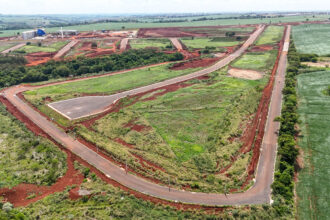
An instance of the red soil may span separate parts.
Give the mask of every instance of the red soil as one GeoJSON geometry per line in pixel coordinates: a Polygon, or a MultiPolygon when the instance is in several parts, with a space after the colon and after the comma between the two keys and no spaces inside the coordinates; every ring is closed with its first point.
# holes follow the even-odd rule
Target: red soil
{"type": "Polygon", "coordinates": [[[253,52],[262,52],[272,50],[275,48],[271,45],[259,45],[261,46],[255,46],[253,47],[248,51],[253,52]]]}
{"type": "Polygon", "coordinates": [[[201,37],[208,36],[208,34],[206,33],[199,33],[198,28],[220,28],[241,27],[255,27],[255,25],[228,25],[226,26],[210,26],[190,27],[183,27],[185,28],[180,27],[176,27],[158,28],[141,28],[138,33],[138,37],[144,38],[145,37],[201,37]],[[190,28],[192,28],[196,30],[197,31],[188,31],[186,30],[190,28]]]}
{"type": "Polygon", "coordinates": [[[134,149],[135,147],[135,146],[126,142],[120,138],[116,138],[115,140],[114,138],[114,141],[120,144],[129,148],[134,149]]]}
{"type": "Polygon", "coordinates": [[[154,172],[157,172],[155,171],[160,170],[166,173],[165,169],[154,163],[147,160],[140,156],[136,154],[134,154],[132,153],[133,156],[137,158],[142,166],[148,169],[150,169],[154,172]],[[151,167],[146,166],[145,164],[149,165],[151,167]]]}
{"type": "Polygon", "coordinates": [[[135,124],[133,120],[132,122],[127,123],[129,124],[124,125],[125,128],[131,128],[129,129],[134,130],[138,132],[142,132],[141,131],[150,129],[150,127],[143,125],[135,124]]]}
{"type": "Polygon", "coordinates": [[[25,56],[25,57],[28,62],[29,63],[25,66],[34,66],[42,64],[47,62],[52,59],[52,57],[57,53],[49,52],[40,52],[36,53],[32,53],[25,56]]]}
{"type": "Polygon", "coordinates": [[[31,184],[21,184],[10,189],[4,188],[0,190],[0,195],[4,197],[8,201],[12,203],[15,207],[20,206],[26,206],[56,192],[60,192],[64,190],[67,186],[72,185],[79,185],[83,182],[83,177],[80,172],[74,169],[73,163],[76,157],[69,151],[63,148],[52,139],[49,135],[44,132],[28,118],[24,115],[14,106],[6,99],[4,97],[0,97],[0,101],[6,106],[8,111],[18,119],[24,123],[28,129],[30,129],[34,134],[48,138],[50,140],[58,146],[67,154],[67,164],[68,168],[66,174],[62,177],[57,180],[56,183],[51,186],[39,186],[31,184]],[[30,199],[26,199],[31,193],[35,193],[35,197],[30,199]]]}
{"type": "Polygon", "coordinates": [[[182,70],[192,68],[205,67],[209,66],[213,64],[219,60],[219,58],[207,58],[203,59],[197,59],[185,62],[179,63],[175,63],[171,69],[172,70],[182,70]]]}

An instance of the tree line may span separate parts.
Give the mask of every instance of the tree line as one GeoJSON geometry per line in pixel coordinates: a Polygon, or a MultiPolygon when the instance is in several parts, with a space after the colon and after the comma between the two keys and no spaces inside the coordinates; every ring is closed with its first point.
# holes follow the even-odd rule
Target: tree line
{"type": "Polygon", "coordinates": [[[43,65],[28,67],[23,65],[27,63],[23,56],[0,56],[0,87],[5,87],[18,84],[24,82],[36,82],[63,77],[76,76],[80,76],[91,73],[98,73],[116,71],[127,69],[158,63],[170,61],[177,61],[183,59],[183,55],[179,53],[168,54],[151,49],[141,49],[137,50],[129,50],[120,54],[113,54],[101,57],[92,58],[80,57],[72,60],[56,61],[52,60],[43,65]]]}

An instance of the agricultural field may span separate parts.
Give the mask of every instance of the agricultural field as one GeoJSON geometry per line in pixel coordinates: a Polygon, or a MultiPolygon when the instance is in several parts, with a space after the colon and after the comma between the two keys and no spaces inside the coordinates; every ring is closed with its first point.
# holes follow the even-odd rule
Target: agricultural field
{"type": "Polygon", "coordinates": [[[293,38],[297,49],[299,53],[314,53],[320,56],[330,55],[330,26],[327,24],[303,24],[305,25],[294,26],[293,29],[293,38]]]}
{"type": "Polygon", "coordinates": [[[302,74],[297,77],[298,83],[298,110],[300,122],[299,126],[301,133],[298,144],[303,151],[302,157],[303,163],[303,167],[299,174],[296,189],[298,200],[297,212],[299,219],[326,219],[330,216],[330,212],[329,208],[330,204],[328,195],[330,188],[329,184],[330,180],[329,174],[330,166],[330,156],[328,152],[330,144],[330,123],[329,119],[330,109],[330,97],[327,93],[330,83],[330,71],[325,71],[321,72],[314,72],[302,74]]]}
{"type": "Polygon", "coordinates": [[[284,30],[284,26],[268,26],[267,28],[261,36],[256,43],[256,45],[273,44],[278,43],[282,38],[284,30]]]}
{"type": "Polygon", "coordinates": [[[275,50],[270,50],[272,51],[262,52],[250,52],[246,53],[240,58],[236,61],[231,64],[232,68],[233,67],[244,69],[248,69],[260,71],[264,71],[270,68],[268,67],[273,64],[275,60],[277,55],[277,51],[275,50]]]}
{"type": "MultiPolygon", "coordinates": [[[[308,21],[324,20],[328,20],[329,16],[327,15],[297,15],[293,16],[289,16],[268,18],[235,19],[209,20],[194,21],[174,22],[163,22],[159,23],[155,22],[115,22],[101,23],[77,25],[66,26],[65,29],[72,29],[80,31],[106,30],[122,30],[123,28],[128,29],[148,28],[157,27],[179,27],[202,26],[232,25],[256,24],[265,23],[273,23],[296,22],[310,20],[308,21]]],[[[13,36],[18,35],[16,34],[30,29],[19,29],[17,30],[0,30],[0,37],[13,36]]],[[[46,32],[55,32],[59,30],[61,26],[56,27],[46,28],[46,32]]]]}
{"type": "Polygon", "coordinates": [[[41,185],[50,185],[54,183],[58,177],[63,176],[66,171],[66,155],[56,146],[44,138],[34,136],[34,134],[7,112],[5,107],[1,102],[0,107],[0,188],[17,186],[22,183],[27,183],[41,185]]]}
{"type": "Polygon", "coordinates": [[[223,47],[227,47],[234,46],[238,45],[242,43],[242,41],[237,40],[234,38],[219,37],[213,38],[197,38],[191,37],[189,38],[181,38],[182,43],[190,49],[200,49],[208,47],[217,47],[215,48],[223,47]]]}
{"type": "Polygon", "coordinates": [[[171,42],[167,39],[131,39],[129,42],[130,45],[132,49],[142,49],[150,47],[153,48],[158,48],[162,50],[167,49],[172,49],[173,46],[172,46],[171,42]]]}
{"type": "Polygon", "coordinates": [[[31,43],[30,45],[26,45],[23,47],[19,49],[14,51],[16,53],[25,53],[30,54],[28,53],[46,52],[55,52],[59,50],[63,47],[69,42],[67,41],[57,41],[59,42],[49,43],[45,43],[45,45],[41,44],[40,46],[36,43],[31,43]]]}

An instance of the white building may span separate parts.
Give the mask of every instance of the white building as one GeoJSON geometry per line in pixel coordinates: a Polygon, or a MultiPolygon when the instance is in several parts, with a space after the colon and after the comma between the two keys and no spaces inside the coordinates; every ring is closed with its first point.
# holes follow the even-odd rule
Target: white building
{"type": "Polygon", "coordinates": [[[37,36],[35,35],[37,35],[35,30],[30,30],[32,31],[28,31],[22,32],[22,36],[24,40],[32,39],[33,38],[37,36]]]}

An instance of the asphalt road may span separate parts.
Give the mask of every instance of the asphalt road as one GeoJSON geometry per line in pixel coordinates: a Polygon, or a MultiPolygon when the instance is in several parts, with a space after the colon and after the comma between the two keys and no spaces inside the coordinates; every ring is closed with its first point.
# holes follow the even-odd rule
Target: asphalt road
{"type": "Polygon", "coordinates": [[[62,57],[63,56],[73,47],[80,41],[77,40],[73,40],[65,46],[56,53],[54,57],[55,59],[58,58],[62,57]]]}
{"type": "Polygon", "coordinates": [[[257,38],[264,29],[264,26],[260,26],[250,37],[238,50],[226,57],[221,60],[215,64],[205,69],[186,75],[170,79],[160,82],[149,85],[126,91],[112,95],[106,96],[90,96],[80,97],[72,99],[56,102],[48,104],[49,107],[61,114],[65,117],[71,120],[77,119],[85,117],[106,111],[111,104],[117,100],[125,97],[130,96],[171,85],[182,82],[202,76],[211,73],[220,69],[227,65],[237,58],[242,55],[245,51],[257,38]]]}
{"type": "MultiPolygon", "coordinates": [[[[148,195],[159,198],[172,201],[192,204],[213,205],[230,205],[253,204],[270,203],[270,186],[273,180],[277,138],[276,133],[280,125],[272,119],[280,115],[282,98],[282,90],[284,83],[286,65],[287,51],[282,51],[279,66],[273,91],[265,133],[263,140],[259,163],[255,179],[255,183],[250,189],[243,193],[227,194],[228,195],[209,193],[198,193],[172,189],[169,191],[168,187],[162,186],[145,180],[130,173],[126,174],[125,170],[117,166],[74,139],[58,128],[44,117],[37,112],[26,103],[16,96],[17,93],[31,89],[31,87],[17,86],[9,88],[3,92],[3,95],[24,114],[43,130],[49,134],[53,138],[65,147],[102,172],[108,177],[129,188],[148,195]]],[[[290,30],[289,26],[285,41],[289,43],[290,30]]],[[[206,72],[217,67],[210,67],[206,72]]]]}

